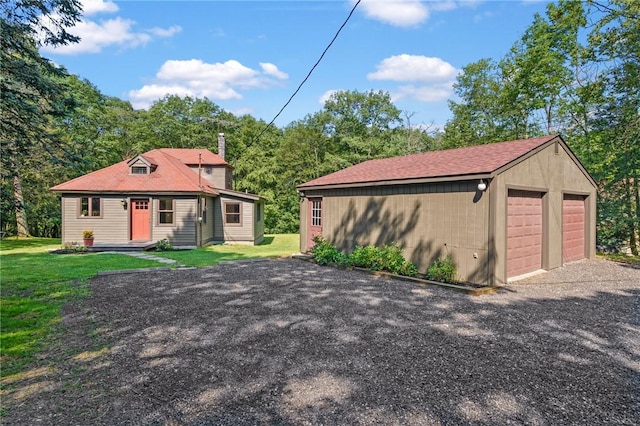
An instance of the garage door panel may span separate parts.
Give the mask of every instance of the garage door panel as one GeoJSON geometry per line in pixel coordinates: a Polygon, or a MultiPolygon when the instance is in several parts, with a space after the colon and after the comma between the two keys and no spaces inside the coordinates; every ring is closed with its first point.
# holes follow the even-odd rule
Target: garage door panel
{"type": "Polygon", "coordinates": [[[507,213],[507,277],[513,277],[540,269],[542,262],[542,194],[534,192],[510,190],[508,194],[507,213]]]}
{"type": "Polygon", "coordinates": [[[565,194],[563,198],[563,260],[565,263],[581,259],[585,257],[585,198],[581,196],[565,194]]]}

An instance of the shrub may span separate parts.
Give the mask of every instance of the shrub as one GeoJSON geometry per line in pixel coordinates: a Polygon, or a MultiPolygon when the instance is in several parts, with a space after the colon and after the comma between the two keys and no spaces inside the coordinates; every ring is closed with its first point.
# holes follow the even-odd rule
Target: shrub
{"type": "Polygon", "coordinates": [[[94,234],[92,230],[83,230],[82,233],[84,239],[89,239],[94,238],[94,234]]]}
{"type": "Polygon", "coordinates": [[[156,243],[155,250],[158,251],[169,251],[173,250],[173,246],[170,244],[169,240],[165,238],[165,239],[160,240],[156,243]]]}
{"type": "Polygon", "coordinates": [[[70,242],[65,242],[63,245],[63,250],[72,253],[82,252],[86,252],[87,250],[86,246],[80,245],[74,241],[70,242]]]}
{"type": "Polygon", "coordinates": [[[379,250],[374,246],[370,245],[365,247],[357,246],[353,251],[350,256],[350,263],[354,266],[375,270],[380,270],[381,268],[379,264],[379,250]]]}
{"type": "Polygon", "coordinates": [[[402,253],[402,249],[395,242],[394,244],[386,245],[381,248],[370,245],[365,247],[357,246],[352,253],[350,257],[350,263],[355,266],[361,267],[373,270],[382,270],[391,272],[395,274],[410,276],[414,276],[418,274],[417,268],[412,262],[405,259],[402,253]]]}
{"type": "Polygon", "coordinates": [[[457,268],[453,259],[451,255],[447,255],[444,259],[438,259],[428,268],[427,273],[427,278],[431,280],[442,282],[451,283],[457,282],[457,268]]]}
{"type": "Polygon", "coordinates": [[[313,237],[314,245],[311,250],[311,252],[316,262],[321,265],[335,264],[342,265],[346,265],[348,261],[348,256],[340,251],[332,244],[320,236],[313,237]]]}

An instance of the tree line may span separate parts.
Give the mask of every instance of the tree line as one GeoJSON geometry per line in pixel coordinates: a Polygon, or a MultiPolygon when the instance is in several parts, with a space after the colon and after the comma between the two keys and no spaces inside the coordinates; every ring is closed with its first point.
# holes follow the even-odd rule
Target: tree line
{"type": "Polygon", "coordinates": [[[365,160],[549,134],[560,133],[598,183],[598,244],[628,244],[637,255],[640,207],[640,3],[633,0],[588,1],[564,0],[549,4],[544,15],[535,15],[531,23],[504,58],[484,58],[464,66],[454,85],[455,100],[448,102],[453,116],[442,130],[411,124],[412,113],[397,109],[388,93],[380,91],[344,91],[333,94],[320,110],[282,128],[270,125],[249,115],[236,116],[207,99],[166,95],[147,110],[134,110],[129,102],[102,94],[90,81],[69,74],[40,55],[37,48],[43,44],[64,44],[78,41],[64,30],[82,14],[74,0],[11,2],[2,0],[0,88],[2,163],[0,212],[3,232],[15,235],[59,236],[61,224],[59,198],[48,187],[158,147],[217,149],[217,133],[224,132],[227,140],[226,159],[234,168],[234,189],[263,195],[268,201],[264,214],[267,233],[298,232],[299,198],[295,189],[296,185],[365,160]],[[58,27],[37,28],[37,14],[55,14],[58,27]]]}

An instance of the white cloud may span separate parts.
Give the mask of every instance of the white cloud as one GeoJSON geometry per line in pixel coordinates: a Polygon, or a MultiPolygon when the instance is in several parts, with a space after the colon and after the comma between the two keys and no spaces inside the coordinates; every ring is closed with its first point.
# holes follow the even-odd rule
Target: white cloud
{"type": "Polygon", "coordinates": [[[425,82],[436,81],[441,81],[455,78],[458,73],[457,69],[447,62],[437,57],[429,57],[418,55],[401,54],[384,59],[381,63],[376,66],[377,71],[366,75],[369,80],[413,81],[421,81],[425,82]]]}
{"type": "Polygon", "coordinates": [[[151,29],[147,31],[153,35],[160,37],[170,37],[182,31],[182,27],[177,25],[174,25],[170,27],[165,29],[157,27],[151,28],[151,29]]]}
{"type": "Polygon", "coordinates": [[[281,71],[280,71],[276,65],[269,63],[261,63],[258,65],[260,65],[264,73],[268,75],[272,76],[278,79],[283,80],[288,78],[288,74],[281,71]]]}
{"type": "Polygon", "coordinates": [[[376,71],[367,75],[368,80],[379,80],[410,83],[418,83],[400,86],[391,94],[393,102],[405,99],[412,99],[422,102],[436,102],[444,100],[450,97],[452,93],[453,82],[460,71],[447,62],[440,58],[417,55],[402,54],[383,59],[376,67],[376,71]]]}
{"type": "Polygon", "coordinates": [[[340,91],[343,91],[340,89],[333,89],[326,91],[323,95],[322,94],[318,100],[319,103],[324,106],[325,103],[330,99],[332,95],[340,91]]]}
{"type": "Polygon", "coordinates": [[[450,0],[446,1],[434,1],[429,3],[429,6],[431,10],[440,12],[449,11],[457,8],[459,4],[454,1],[450,0]]]}
{"type": "Polygon", "coordinates": [[[289,77],[286,73],[280,71],[275,65],[268,63],[260,63],[262,72],[248,67],[235,60],[229,60],[223,63],[207,63],[198,59],[189,60],[169,60],[164,63],[156,74],[156,81],[137,90],[129,91],[129,98],[134,108],[147,108],[150,104],[166,95],[172,94],[182,96],[206,97],[212,100],[225,100],[242,99],[241,90],[266,89],[289,77]]]}
{"type": "MultiPolygon", "coordinates": [[[[146,31],[135,31],[136,22],[119,16],[114,18],[103,20],[90,20],[85,17],[102,13],[113,13],[118,11],[118,6],[112,2],[100,0],[82,0],[84,18],[74,26],[67,28],[68,32],[80,38],[80,42],[61,46],[43,46],[42,51],[47,52],[68,55],[91,53],[98,53],[110,46],[116,46],[122,48],[131,48],[147,44],[154,38],[164,38],[173,36],[183,29],[179,26],[175,25],[165,29],[156,27],[146,31]]],[[[45,25],[50,25],[51,17],[41,17],[41,22],[45,25]]]]}
{"type": "Polygon", "coordinates": [[[360,5],[361,8],[368,17],[377,20],[396,26],[403,27],[408,27],[415,26],[427,20],[429,16],[429,9],[422,3],[418,0],[363,0],[360,5]]]}
{"type": "Polygon", "coordinates": [[[451,95],[453,82],[448,83],[424,86],[416,86],[410,85],[404,86],[400,86],[397,93],[395,93],[393,97],[397,100],[409,98],[417,100],[421,102],[439,102],[448,99],[451,95]]]}
{"type": "MultiPolygon", "coordinates": [[[[362,0],[360,4],[360,8],[368,18],[380,21],[394,26],[403,27],[415,27],[427,21],[433,12],[437,13],[450,11],[462,7],[475,8],[482,0],[430,0],[426,1],[422,0],[362,0]]],[[[358,0],[351,0],[352,4],[358,0]]],[[[530,1],[539,1],[537,0],[527,0],[530,1]]]]}
{"type": "Polygon", "coordinates": [[[116,12],[119,10],[118,6],[114,3],[110,1],[106,2],[102,0],[81,0],[83,15],[88,16],[99,13],[111,13],[116,12]]]}

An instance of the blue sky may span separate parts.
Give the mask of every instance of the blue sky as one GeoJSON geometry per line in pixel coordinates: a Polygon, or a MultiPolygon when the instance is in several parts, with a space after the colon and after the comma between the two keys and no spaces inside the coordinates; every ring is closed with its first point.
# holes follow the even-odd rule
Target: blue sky
{"type": "MultiPolygon", "coordinates": [[[[239,115],[247,113],[270,122],[305,77],[353,8],[356,0],[304,1],[289,0],[281,1],[125,1],[81,0],[85,11],[83,21],[69,31],[83,38],[80,43],[56,49],[44,47],[41,54],[96,85],[104,94],[130,101],[135,108],[145,108],[166,94],[206,97],[229,112],[239,115]]],[[[441,127],[450,117],[446,99],[453,99],[452,84],[463,66],[483,58],[501,59],[531,23],[535,12],[544,13],[546,2],[530,0],[493,1],[415,0],[362,0],[352,17],[307,82],[274,124],[281,127],[322,109],[324,100],[335,90],[389,91],[396,107],[411,115],[411,124],[441,127]]]]}

